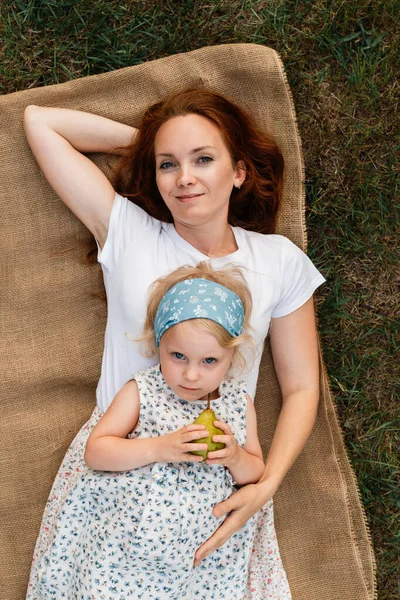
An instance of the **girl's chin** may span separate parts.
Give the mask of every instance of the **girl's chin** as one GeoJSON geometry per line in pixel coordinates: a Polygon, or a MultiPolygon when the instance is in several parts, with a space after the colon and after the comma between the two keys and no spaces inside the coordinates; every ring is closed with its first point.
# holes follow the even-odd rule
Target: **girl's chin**
{"type": "Polygon", "coordinates": [[[185,400],[190,400],[195,401],[200,400],[207,399],[207,395],[205,395],[203,390],[193,389],[187,388],[182,386],[178,386],[175,388],[170,387],[174,393],[179,397],[185,400]]]}

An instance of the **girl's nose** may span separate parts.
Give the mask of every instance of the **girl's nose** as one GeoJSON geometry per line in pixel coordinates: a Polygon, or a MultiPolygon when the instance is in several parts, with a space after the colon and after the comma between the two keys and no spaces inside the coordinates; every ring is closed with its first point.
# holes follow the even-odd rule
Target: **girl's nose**
{"type": "Polygon", "coordinates": [[[196,381],[198,380],[199,376],[198,369],[194,366],[189,366],[189,364],[185,370],[184,375],[184,376],[186,380],[191,382],[196,381]]]}

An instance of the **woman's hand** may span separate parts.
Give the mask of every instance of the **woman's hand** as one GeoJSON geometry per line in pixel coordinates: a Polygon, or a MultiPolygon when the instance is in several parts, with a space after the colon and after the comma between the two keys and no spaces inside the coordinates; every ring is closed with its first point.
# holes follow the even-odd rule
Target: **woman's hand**
{"type": "Polygon", "coordinates": [[[200,462],[204,460],[202,456],[189,453],[196,450],[207,450],[207,444],[203,443],[193,444],[192,441],[206,437],[208,433],[206,429],[203,425],[194,424],[190,424],[172,433],[164,435],[154,439],[157,446],[155,460],[158,462],[200,462]]]}
{"type": "Polygon", "coordinates": [[[212,439],[215,442],[219,442],[225,444],[225,448],[208,453],[206,462],[209,464],[219,464],[223,465],[229,469],[230,468],[238,463],[240,454],[240,448],[234,437],[230,428],[224,421],[214,421],[214,425],[223,431],[225,435],[214,435],[212,439]]]}
{"type": "Polygon", "coordinates": [[[255,484],[249,484],[243,487],[227,499],[214,507],[213,511],[214,517],[221,517],[225,514],[230,513],[222,524],[209,539],[198,548],[195,554],[194,566],[197,566],[201,560],[205,558],[215,550],[220,547],[254,515],[259,510],[263,507],[276,491],[277,485],[268,479],[255,484]]]}

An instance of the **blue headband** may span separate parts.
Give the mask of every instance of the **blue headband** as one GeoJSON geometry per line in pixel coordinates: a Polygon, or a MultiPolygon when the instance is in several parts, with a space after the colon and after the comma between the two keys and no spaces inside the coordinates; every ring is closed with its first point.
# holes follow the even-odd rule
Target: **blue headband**
{"type": "Polygon", "coordinates": [[[219,324],[233,337],[239,336],[243,332],[244,316],[244,310],[242,302],[236,294],[227,288],[209,280],[198,278],[183,281],[177,284],[168,291],[161,300],[156,313],[154,325],[157,346],[159,346],[162,335],[171,327],[183,321],[201,318],[209,319],[219,324]]]}

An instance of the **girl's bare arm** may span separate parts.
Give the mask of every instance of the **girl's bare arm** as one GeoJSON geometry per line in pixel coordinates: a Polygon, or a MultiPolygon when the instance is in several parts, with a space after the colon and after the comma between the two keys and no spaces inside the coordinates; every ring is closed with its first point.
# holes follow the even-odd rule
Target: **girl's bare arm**
{"type": "Polygon", "coordinates": [[[257,427],[256,414],[253,402],[248,395],[247,399],[246,422],[246,441],[243,448],[238,445],[228,425],[221,421],[215,421],[215,426],[224,430],[225,434],[213,436],[213,441],[225,443],[225,448],[209,453],[207,461],[208,464],[222,464],[228,468],[231,474],[233,479],[237,485],[244,485],[257,482],[260,478],[264,471],[265,466],[263,460],[262,452],[257,433],[257,427]]]}
{"type": "Polygon", "coordinates": [[[171,433],[162,436],[147,438],[128,439],[127,434],[134,430],[138,422],[140,410],[140,397],[136,382],[132,379],[117,394],[106,412],[93,430],[88,440],[84,458],[87,465],[95,470],[114,471],[125,471],[137,468],[156,462],[200,462],[203,458],[189,453],[194,450],[204,450],[207,446],[203,444],[193,444],[192,441],[204,437],[204,426],[191,424],[171,433]]]}
{"type": "Polygon", "coordinates": [[[82,153],[99,152],[123,154],[126,147],[132,142],[136,129],[97,115],[73,110],[30,105],[24,111],[24,126],[27,140],[38,163],[50,185],[61,199],[95,236],[102,247],[106,240],[110,215],[115,193],[112,185],[99,168],[82,153]]]}
{"type": "Polygon", "coordinates": [[[243,485],[257,482],[263,473],[265,467],[263,459],[262,451],[258,437],[256,413],[252,399],[248,396],[246,416],[246,441],[241,454],[241,460],[237,466],[237,473],[233,466],[231,472],[234,481],[239,485],[243,485]]]}

